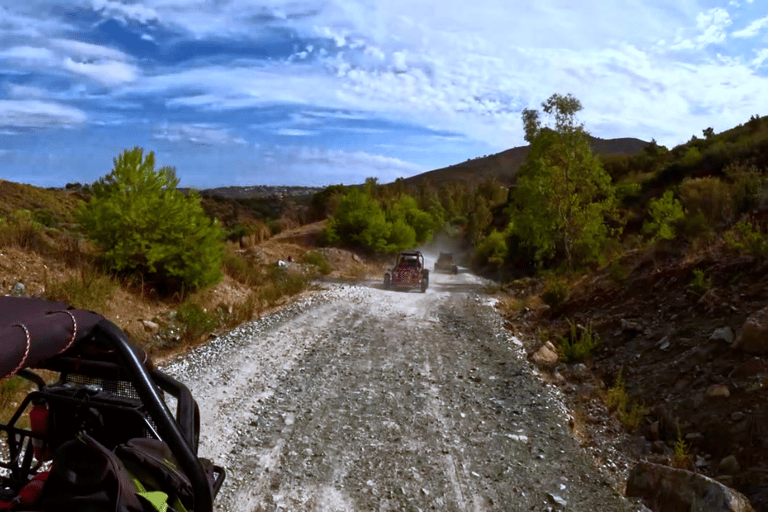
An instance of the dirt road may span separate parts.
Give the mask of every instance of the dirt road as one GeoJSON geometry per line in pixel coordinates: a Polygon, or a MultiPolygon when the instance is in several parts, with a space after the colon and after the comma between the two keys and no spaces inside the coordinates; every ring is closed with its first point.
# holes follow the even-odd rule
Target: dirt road
{"type": "Polygon", "coordinates": [[[229,477],[216,503],[219,511],[502,511],[542,510],[613,511],[638,509],[611,488],[571,436],[566,412],[553,392],[536,380],[517,340],[504,330],[477,277],[463,271],[458,276],[434,273],[427,293],[384,291],[379,282],[365,285],[331,285],[274,315],[237,329],[164,368],[188,384],[202,408],[202,454],[227,467],[229,477]]]}

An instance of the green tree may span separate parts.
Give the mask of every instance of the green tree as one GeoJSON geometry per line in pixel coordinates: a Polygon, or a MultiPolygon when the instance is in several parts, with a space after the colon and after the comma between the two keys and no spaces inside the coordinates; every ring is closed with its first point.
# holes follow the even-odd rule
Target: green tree
{"type": "Polygon", "coordinates": [[[93,185],[93,198],[78,212],[79,221],[85,232],[101,252],[107,267],[120,273],[138,273],[148,278],[169,291],[198,288],[217,282],[221,277],[220,269],[223,253],[223,231],[217,222],[207,217],[200,204],[199,196],[193,191],[186,195],[177,190],[178,180],[172,167],[164,167],[156,172],[154,153],[150,152],[145,159],[142,148],[136,147],[131,150],[126,150],[114,160],[114,167],[111,173],[101,178],[93,185]]]}
{"type": "Polygon", "coordinates": [[[544,112],[554,118],[554,127],[542,126],[539,111],[525,109],[522,114],[526,140],[531,144],[531,149],[518,175],[518,185],[511,195],[512,200],[508,212],[512,221],[510,228],[523,244],[533,249],[538,260],[548,259],[559,253],[564,254],[569,265],[596,260],[609,234],[604,218],[615,206],[615,196],[610,177],[604,170],[599,160],[591,151],[588,134],[581,124],[577,124],[575,115],[582,107],[579,101],[571,95],[555,94],[542,104],[544,112]]]}

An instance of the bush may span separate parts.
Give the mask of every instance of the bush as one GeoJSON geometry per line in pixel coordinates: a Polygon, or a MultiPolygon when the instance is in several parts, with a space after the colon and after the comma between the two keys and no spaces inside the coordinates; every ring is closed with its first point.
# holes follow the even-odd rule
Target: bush
{"type": "Polygon", "coordinates": [[[689,215],[700,213],[706,219],[708,226],[713,227],[719,224],[732,222],[735,212],[735,204],[731,187],[714,176],[693,179],[685,178],[681,184],[680,189],[681,203],[689,215]]]}
{"type": "Polygon", "coordinates": [[[331,273],[333,269],[331,265],[328,261],[323,253],[316,251],[312,251],[305,254],[304,259],[305,263],[316,267],[319,273],[323,275],[327,275],[331,273]]]}
{"type": "Polygon", "coordinates": [[[545,286],[544,292],[542,294],[542,301],[553,309],[556,309],[566,302],[570,293],[567,283],[563,280],[559,279],[551,279],[545,286]]]}
{"type": "Polygon", "coordinates": [[[730,251],[739,254],[747,253],[756,258],[764,258],[768,256],[768,235],[760,231],[754,224],[747,220],[742,220],[734,226],[732,230],[725,233],[726,248],[730,251]]]}
{"type": "Polygon", "coordinates": [[[495,230],[491,234],[481,241],[476,250],[474,259],[476,265],[491,265],[497,268],[501,266],[507,258],[508,250],[506,239],[506,234],[495,230]]]}
{"type": "Polygon", "coordinates": [[[219,322],[217,318],[209,313],[199,305],[190,301],[186,301],[176,310],[173,321],[178,331],[178,337],[180,342],[185,343],[194,343],[200,340],[204,336],[216,330],[219,326],[219,322]]]}
{"type": "Polygon", "coordinates": [[[80,269],[79,273],[61,281],[45,283],[45,298],[66,303],[76,308],[97,311],[104,311],[108,309],[108,304],[118,286],[112,278],[91,267],[85,266],[80,269]]]}
{"type": "Polygon", "coordinates": [[[645,407],[638,404],[632,404],[626,389],[621,370],[619,371],[615,383],[608,391],[606,398],[606,405],[611,411],[616,413],[620,421],[625,428],[631,432],[635,432],[643,418],[651,411],[645,407]]]}
{"type": "Polygon", "coordinates": [[[154,153],[150,152],[144,159],[142,148],[125,151],[114,160],[114,170],[94,184],[92,199],[79,211],[79,220],[87,235],[101,251],[108,268],[119,273],[140,274],[155,282],[164,291],[188,290],[210,285],[220,280],[223,249],[223,233],[218,223],[209,219],[203,212],[198,195],[193,190],[187,196],[177,190],[178,180],[173,169],[167,167],[154,171],[154,153]]]}
{"type": "Polygon", "coordinates": [[[225,273],[237,281],[248,286],[254,286],[262,279],[262,275],[260,271],[252,265],[247,262],[240,254],[232,251],[226,251],[222,260],[222,267],[225,273]]]}
{"type": "Polygon", "coordinates": [[[685,213],[680,202],[674,198],[672,190],[667,190],[662,197],[651,201],[648,208],[651,219],[643,224],[643,232],[647,234],[651,234],[654,241],[660,239],[671,239],[675,237],[674,223],[684,217],[685,213]]]}
{"type": "Polygon", "coordinates": [[[38,251],[46,249],[48,245],[43,238],[43,234],[44,228],[42,224],[35,220],[33,213],[28,210],[17,210],[4,218],[0,217],[0,247],[9,246],[14,246],[24,250],[34,250],[38,251]]]}
{"type": "Polygon", "coordinates": [[[569,336],[561,338],[560,343],[561,360],[566,363],[578,361],[582,362],[589,359],[594,349],[599,345],[600,341],[599,337],[593,330],[590,323],[585,327],[579,325],[575,322],[568,320],[570,328],[569,336]]]}
{"type": "Polygon", "coordinates": [[[693,269],[693,275],[691,281],[688,286],[688,290],[692,292],[693,294],[701,296],[708,292],[712,286],[711,278],[706,278],[703,270],[699,269],[693,269]]]}

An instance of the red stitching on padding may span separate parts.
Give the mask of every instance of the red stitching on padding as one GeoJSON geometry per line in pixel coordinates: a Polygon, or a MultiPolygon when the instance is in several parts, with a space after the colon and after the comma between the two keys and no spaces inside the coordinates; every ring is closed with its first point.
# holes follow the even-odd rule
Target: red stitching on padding
{"type": "Polygon", "coordinates": [[[70,316],[73,322],[73,332],[71,337],[67,344],[57,354],[61,354],[70,348],[73,344],[76,338],[77,332],[77,321],[75,317],[71,312],[64,310],[54,311],[50,314],[57,313],[64,313],[70,316]]]}
{"type": "Polygon", "coordinates": [[[31,346],[31,338],[28,328],[23,324],[14,324],[13,327],[19,326],[24,330],[26,338],[26,343],[25,350],[23,356],[21,360],[14,370],[8,375],[8,377],[12,376],[18,373],[25,365],[28,358],[31,346]]]}

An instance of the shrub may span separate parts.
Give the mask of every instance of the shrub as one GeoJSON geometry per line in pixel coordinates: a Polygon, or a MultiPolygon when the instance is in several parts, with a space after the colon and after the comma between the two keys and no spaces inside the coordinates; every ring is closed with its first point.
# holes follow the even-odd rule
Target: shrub
{"type": "Polygon", "coordinates": [[[491,265],[497,268],[501,266],[505,261],[507,257],[508,250],[505,233],[493,230],[491,234],[481,241],[476,250],[475,255],[475,264],[480,265],[491,265]]]}
{"type": "Polygon", "coordinates": [[[599,336],[593,330],[590,323],[585,327],[579,325],[575,322],[568,320],[570,328],[569,336],[561,338],[560,344],[561,360],[566,363],[578,361],[582,362],[589,359],[594,349],[599,345],[600,341],[599,336]]]}
{"type": "Polygon", "coordinates": [[[334,270],[323,253],[316,251],[312,251],[305,254],[304,259],[305,263],[313,266],[317,268],[318,272],[323,275],[328,275],[334,270]]]}
{"type": "Polygon", "coordinates": [[[710,227],[722,223],[728,223],[732,221],[735,213],[735,205],[731,187],[716,177],[704,177],[693,179],[685,178],[680,187],[680,193],[682,205],[689,214],[701,213],[710,227]]]}
{"type": "Polygon", "coordinates": [[[550,279],[545,286],[544,292],[542,294],[542,301],[553,309],[556,309],[565,303],[569,295],[570,291],[566,282],[561,279],[550,279]]]}
{"type": "Polygon", "coordinates": [[[3,218],[0,216],[0,247],[7,246],[14,246],[24,250],[36,250],[38,251],[46,249],[48,245],[44,240],[42,236],[44,229],[43,225],[36,221],[31,211],[27,210],[17,210],[3,218]]]}
{"type": "Polygon", "coordinates": [[[199,305],[190,301],[186,301],[176,310],[173,321],[178,331],[179,341],[183,343],[193,343],[198,341],[204,336],[212,332],[219,327],[219,322],[217,318],[209,313],[199,305]]]}
{"type": "Polygon", "coordinates": [[[631,432],[636,431],[643,418],[649,413],[649,409],[639,404],[632,404],[625,385],[621,371],[619,371],[615,383],[608,391],[606,398],[606,405],[612,412],[616,413],[619,420],[625,428],[631,432]]]}
{"type": "Polygon", "coordinates": [[[693,269],[693,276],[688,286],[688,290],[697,295],[703,295],[710,290],[712,285],[711,278],[706,278],[703,270],[699,269],[693,269]]]}
{"type": "Polygon", "coordinates": [[[768,256],[768,235],[762,232],[751,222],[747,220],[743,220],[735,225],[733,229],[725,233],[726,248],[732,252],[739,254],[747,253],[756,258],[763,258],[768,256]]]}
{"type": "Polygon", "coordinates": [[[84,266],[75,274],[61,281],[51,282],[46,282],[44,295],[49,299],[66,303],[80,309],[99,311],[104,311],[108,309],[108,304],[118,286],[116,282],[110,277],[89,266],[84,266]]]}
{"type": "Polygon", "coordinates": [[[671,466],[676,468],[685,469],[689,468],[691,463],[690,456],[690,448],[683,438],[681,432],[679,425],[677,425],[677,438],[674,444],[674,454],[671,462],[671,466]]]}
{"type": "Polygon", "coordinates": [[[647,234],[651,234],[653,240],[664,239],[671,239],[675,237],[674,223],[683,218],[685,214],[681,204],[677,199],[675,199],[671,190],[667,190],[662,197],[651,201],[648,208],[651,219],[643,224],[643,232],[647,234]]]}
{"type": "Polygon", "coordinates": [[[237,281],[248,286],[255,286],[261,280],[262,276],[261,272],[247,261],[238,253],[231,251],[226,251],[222,260],[222,267],[225,273],[237,281]]]}
{"type": "Polygon", "coordinates": [[[93,185],[93,198],[79,211],[79,220],[87,235],[101,251],[108,268],[119,273],[140,274],[157,283],[163,291],[189,290],[213,284],[222,278],[220,269],[223,251],[223,232],[217,221],[211,221],[203,212],[198,195],[193,191],[186,195],[177,190],[178,181],[173,168],[165,167],[158,171],[154,171],[154,153],[150,152],[144,159],[142,148],[125,151],[115,159],[113,171],[93,185]]]}

